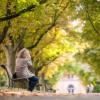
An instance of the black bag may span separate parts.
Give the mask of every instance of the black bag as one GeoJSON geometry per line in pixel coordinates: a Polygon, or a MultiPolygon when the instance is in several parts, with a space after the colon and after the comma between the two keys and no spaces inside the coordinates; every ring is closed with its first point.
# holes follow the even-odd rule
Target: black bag
{"type": "Polygon", "coordinates": [[[13,75],[13,79],[16,79],[17,78],[16,71],[13,75]]]}

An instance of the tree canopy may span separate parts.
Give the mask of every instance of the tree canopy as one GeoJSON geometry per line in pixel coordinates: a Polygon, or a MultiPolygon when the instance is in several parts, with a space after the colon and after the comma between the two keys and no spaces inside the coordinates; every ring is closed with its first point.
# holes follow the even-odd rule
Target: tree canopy
{"type": "Polygon", "coordinates": [[[100,1],[94,0],[1,0],[0,3],[0,46],[3,48],[0,48],[0,57],[1,63],[5,63],[6,64],[14,71],[15,61],[14,57],[15,58],[18,51],[23,47],[27,48],[30,50],[32,58],[33,64],[35,70],[35,74],[43,78],[45,78],[45,80],[51,79],[50,82],[56,81],[57,77],[66,71],[67,72],[69,71],[73,73],[77,73],[83,77],[83,73],[85,77],[83,80],[90,75],[88,72],[86,73],[81,69],[81,65],[78,65],[78,63],[84,64],[88,64],[93,72],[94,73],[99,77],[100,77],[100,71],[99,67],[100,63],[100,13],[100,1]],[[12,64],[12,60],[13,58],[13,62],[12,64]],[[75,65],[74,67],[72,66],[75,65]]]}

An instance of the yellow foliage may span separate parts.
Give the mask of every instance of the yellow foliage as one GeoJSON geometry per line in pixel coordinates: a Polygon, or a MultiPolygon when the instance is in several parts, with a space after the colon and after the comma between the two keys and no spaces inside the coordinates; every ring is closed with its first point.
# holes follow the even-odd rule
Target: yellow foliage
{"type": "Polygon", "coordinates": [[[50,65],[47,70],[45,74],[45,78],[48,79],[48,78],[52,78],[52,77],[58,69],[58,66],[54,66],[50,65]]]}
{"type": "Polygon", "coordinates": [[[0,76],[2,76],[6,73],[5,72],[1,67],[0,69],[0,76]]]}

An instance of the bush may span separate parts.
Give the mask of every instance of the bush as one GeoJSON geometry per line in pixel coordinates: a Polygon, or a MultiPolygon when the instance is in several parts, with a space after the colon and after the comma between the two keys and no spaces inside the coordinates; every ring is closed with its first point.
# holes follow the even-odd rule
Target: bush
{"type": "Polygon", "coordinates": [[[100,93],[100,84],[98,84],[94,86],[94,91],[92,92],[96,93],[100,93]]]}
{"type": "Polygon", "coordinates": [[[7,77],[5,71],[5,69],[4,71],[1,67],[0,70],[0,87],[5,86],[7,82],[7,77]]]}

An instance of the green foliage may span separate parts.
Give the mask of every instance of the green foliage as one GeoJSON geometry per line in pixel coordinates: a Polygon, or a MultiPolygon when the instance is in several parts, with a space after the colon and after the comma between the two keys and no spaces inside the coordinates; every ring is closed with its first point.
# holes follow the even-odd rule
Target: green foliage
{"type": "Polygon", "coordinates": [[[7,81],[7,77],[4,70],[1,68],[0,69],[0,87],[5,86],[7,81]]]}
{"type": "MultiPolygon", "coordinates": [[[[71,74],[80,75],[80,71],[82,70],[80,66],[76,63],[74,61],[70,62],[72,61],[65,61],[65,64],[62,66],[58,66],[58,70],[54,73],[56,74],[53,74],[52,78],[49,78],[49,84],[50,82],[53,86],[57,81],[59,81],[60,78],[65,74],[71,74]]],[[[67,60],[68,60],[68,59],[67,58],[67,60]]]]}
{"type": "Polygon", "coordinates": [[[98,84],[94,86],[94,88],[93,92],[96,93],[100,93],[100,84],[98,84]]]}
{"type": "Polygon", "coordinates": [[[36,0],[16,0],[16,8],[18,12],[19,10],[27,7],[31,5],[39,5],[39,2],[36,0]]]}

